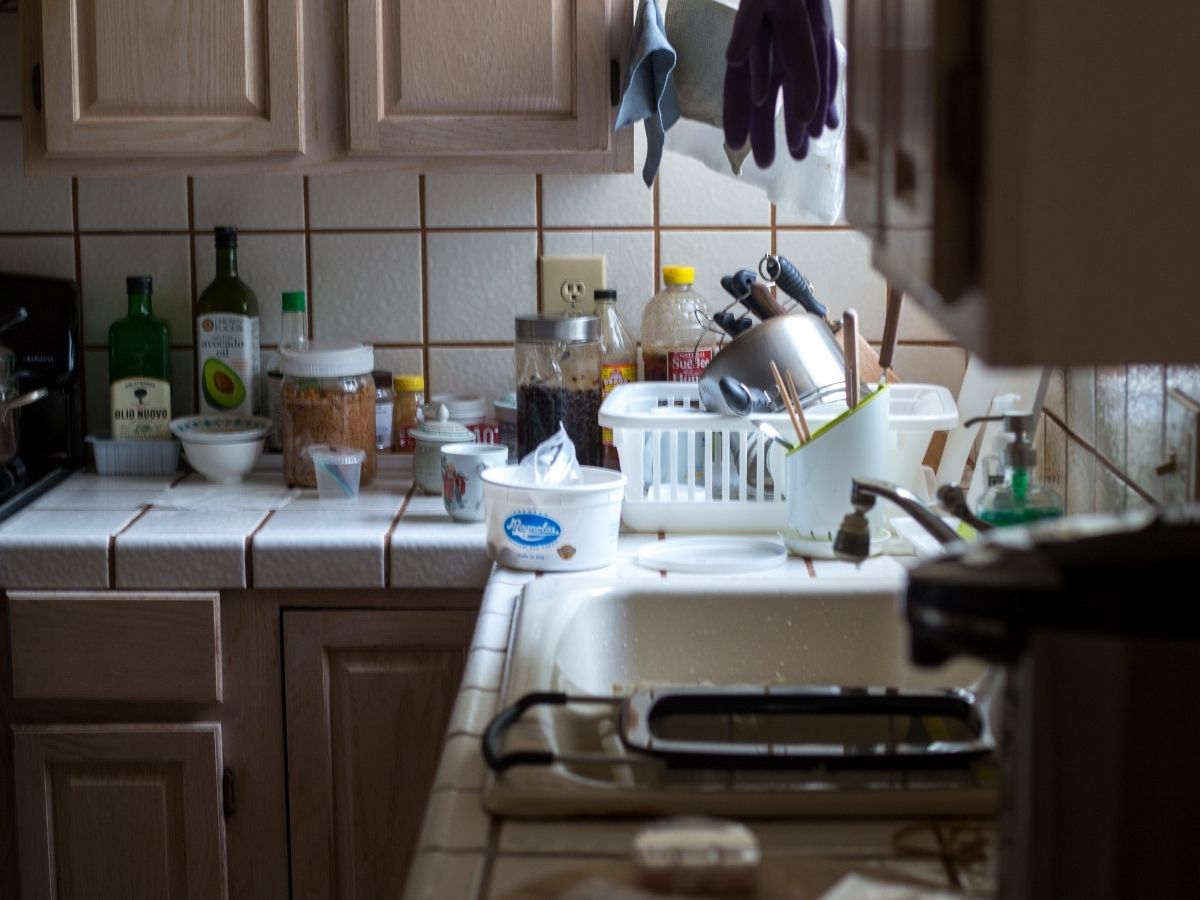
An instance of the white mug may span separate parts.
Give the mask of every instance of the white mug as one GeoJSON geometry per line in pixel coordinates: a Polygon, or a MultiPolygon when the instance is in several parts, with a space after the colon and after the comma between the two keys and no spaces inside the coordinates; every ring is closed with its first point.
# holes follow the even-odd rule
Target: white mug
{"type": "Polygon", "coordinates": [[[481,473],[488,468],[505,466],[508,462],[508,448],[503,445],[479,443],[449,443],[441,447],[441,467],[444,505],[450,516],[455,520],[467,522],[482,522],[485,516],[481,473]]]}

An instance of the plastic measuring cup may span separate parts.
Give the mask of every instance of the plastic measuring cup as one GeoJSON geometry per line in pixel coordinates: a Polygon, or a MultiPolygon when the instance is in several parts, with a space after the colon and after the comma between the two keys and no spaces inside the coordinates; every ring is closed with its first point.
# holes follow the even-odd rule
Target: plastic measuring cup
{"type": "Polygon", "coordinates": [[[362,466],[366,456],[365,451],[355,448],[340,448],[327,445],[313,445],[306,450],[313,461],[320,500],[353,498],[358,496],[362,466]]]}

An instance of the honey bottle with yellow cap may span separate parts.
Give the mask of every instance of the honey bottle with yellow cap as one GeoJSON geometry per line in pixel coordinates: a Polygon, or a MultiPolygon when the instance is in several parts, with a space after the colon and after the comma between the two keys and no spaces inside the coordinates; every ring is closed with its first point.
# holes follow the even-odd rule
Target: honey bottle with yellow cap
{"type": "Polygon", "coordinates": [[[712,315],[703,296],[694,290],[694,267],[669,265],[662,268],[664,287],[646,305],[642,318],[641,336],[643,372],[641,380],[667,382],[697,382],[712,357],[718,345],[718,336],[707,327],[712,315]]]}

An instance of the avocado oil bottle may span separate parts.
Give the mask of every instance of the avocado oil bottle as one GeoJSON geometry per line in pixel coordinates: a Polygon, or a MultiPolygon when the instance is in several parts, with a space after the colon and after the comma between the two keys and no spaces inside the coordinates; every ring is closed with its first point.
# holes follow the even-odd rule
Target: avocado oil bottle
{"type": "Polygon", "coordinates": [[[260,384],[259,311],[256,295],[237,275],[237,229],[231,226],[219,226],[214,229],[216,252],[216,276],[200,295],[197,304],[197,361],[201,412],[252,415],[260,412],[260,384]]]}
{"type": "Polygon", "coordinates": [[[164,440],[170,438],[171,400],[170,338],[168,323],[154,317],[151,306],[152,280],[150,276],[131,276],[126,279],[128,302],[127,316],[112,323],[108,332],[109,356],[111,435],[114,440],[164,440]]]}

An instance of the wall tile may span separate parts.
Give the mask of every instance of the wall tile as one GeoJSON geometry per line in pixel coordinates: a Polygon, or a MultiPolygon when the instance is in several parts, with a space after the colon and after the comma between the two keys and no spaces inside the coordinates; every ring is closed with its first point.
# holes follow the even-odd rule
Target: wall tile
{"type": "Polygon", "coordinates": [[[580,232],[549,232],[544,235],[543,248],[545,255],[583,255],[600,254],[606,257],[606,286],[618,290],[617,306],[622,318],[636,339],[640,334],[641,316],[646,304],[655,292],[654,245],[653,233],[649,231],[584,231],[580,232]]]}
{"type": "Polygon", "coordinates": [[[763,190],[740,182],[731,175],[718,174],[694,159],[671,152],[665,152],[659,174],[659,206],[660,224],[668,226],[712,225],[770,226],[770,201],[763,190]]]}
{"type": "Polygon", "coordinates": [[[758,261],[770,247],[770,234],[766,231],[752,231],[728,233],[709,231],[689,232],[663,232],[660,239],[660,261],[662,265],[690,265],[696,268],[696,290],[705,297],[712,314],[722,309],[732,300],[719,285],[721,277],[743,268],[755,269],[758,261]]]}
{"type": "Polygon", "coordinates": [[[21,115],[21,90],[22,86],[19,19],[15,9],[10,12],[0,13],[0,115],[21,115]]]}
{"type": "Polygon", "coordinates": [[[519,313],[537,312],[537,241],[535,231],[488,233],[434,233],[427,237],[429,285],[429,335],[432,342],[508,341],[513,339],[513,317],[519,313]]]}
{"type": "Polygon", "coordinates": [[[311,228],[418,228],[420,223],[418,175],[388,172],[376,174],[313,176],[309,178],[309,220],[311,228]]]}
{"type": "Polygon", "coordinates": [[[459,393],[478,394],[490,399],[515,390],[515,366],[514,351],[509,348],[441,348],[435,347],[430,349],[430,371],[426,381],[426,398],[434,393],[459,393]]]}
{"type": "Polygon", "coordinates": [[[377,347],[374,352],[375,356],[375,366],[376,370],[390,371],[393,375],[406,374],[423,374],[423,354],[420,348],[402,349],[389,349],[377,347]]]}
{"type": "MultiPolygon", "coordinates": [[[[814,293],[820,301],[828,307],[832,316],[839,317],[845,309],[853,308],[858,312],[861,331],[869,340],[878,341],[882,336],[886,295],[886,280],[870,265],[870,241],[856,232],[845,230],[779,232],[777,240],[778,252],[792,262],[812,283],[814,293]]],[[[906,325],[916,304],[906,301],[902,309],[901,322],[906,325]]],[[[749,267],[758,268],[756,258],[749,267]]]]}
{"type": "Polygon", "coordinates": [[[93,434],[110,432],[108,387],[109,383],[107,349],[103,350],[90,350],[84,352],[84,400],[85,432],[93,434]]]}
{"type": "Polygon", "coordinates": [[[107,346],[107,331],[113,321],[124,316],[127,310],[126,276],[148,274],[153,277],[153,307],[155,315],[166,320],[170,327],[172,345],[192,345],[190,258],[187,236],[181,235],[160,236],[83,236],[80,241],[83,308],[83,335],[86,344],[107,346]]]}
{"type": "Polygon", "coordinates": [[[534,175],[471,174],[467,175],[428,175],[425,179],[425,222],[428,227],[536,227],[536,184],[534,175]]]}
{"type": "MultiPolygon", "coordinates": [[[[938,324],[935,318],[923,308],[917,300],[905,295],[902,301],[898,332],[898,339],[903,341],[920,342],[931,341],[954,342],[953,336],[938,324]]],[[[884,308],[878,324],[879,337],[881,341],[886,310],[886,291],[885,294],[884,308]]]]}
{"type": "Polygon", "coordinates": [[[1069,369],[1066,375],[1067,403],[1067,425],[1077,435],[1094,446],[1096,437],[1095,367],[1085,366],[1069,369]]]}
{"type": "Polygon", "coordinates": [[[73,225],[71,183],[69,178],[55,176],[25,177],[23,172],[22,127],[20,121],[0,121],[0,198],[0,232],[72,231],[73,225]]]}
{"type": "Polygon", "coordinates": [[[196,177],[193,182],[194,223],[196,230],[209,230],[218,225],[233,225],[243,229],[302,229],[305,223],[303,191],[303,179],[298,176],[275,176],[245,175],[241,176],[212,176],[196,177]]]}
{"type": "Polygon", "coordinates": [[[1158,365],[1135,365],[1128,368],[1126,419],[1127,438],[1126,449],[1126,471],[1132,480],[1158,501],[1163,500],[1163,483],[1154,469],[1167,458],[1164,449],[1164,417],[1165,403],[1164,368],[1158,365]]]}
{"type": "Polygon", "coordinates": [[[420,236],[415,234],[373,235],[319,235],[312,235],[313,309],[313,337],[322,340],[341,337],[372,343],[419,343],[422,339],[420,236]]]}
{"type": "MultiPolygon", "coordinates": [[[[260,341],[263,346],[276,344],[280,340],[282,322],[281,296],[284,291],[306,290],[305,238],[302,234],[239,234],[238,259],[239,276],[254,292],[258,300],[260,320],[260,341]]],[[[210,233],[195,235],[196,288],[198,296],[215,276],[215,245],[210,233]]]]}
{"type": "Polygon", "coordinates": [[[79,226],[81,230],[141,231],[149,230],[185,230],[188,226],[186,178],[180,177],[131,178],[79,178],[79,226]]]}
{"type": "Polygon", "coordinates": [[[909,383],[928,383],[945,385],[956,397],[961,386],[966,366],[965,352],[958,347],[935,347],[916,345],[900,345],[897,349],[894,362],[894,367],[900,378],[909,383]]]}
{"type": "Polygon", "coordinates": [[[641,171],[645,156],[644,130],[639,126],[635,130],[635,160],[633,173],[593,175],[544,175],[542,180],[543,194],[543,224],[550,227],[607,226],[650,226],[653,222],[653,192],[642,180],[641,171]]]}
{"type": "Polygon", "coordinates": [[[172,350],[171,355],[172,372],[171,381],[172,416],[177,417],[194,414],[197,407],[194,395],[196,368],[194,351],[189,350],[172,350]]]}
{"type": "Polygon", "coordinates": [[[75,279],[75,264],[74,241],[72,237],[12,237],[0,235],[0,269],[50,277],[75,279]]]}

